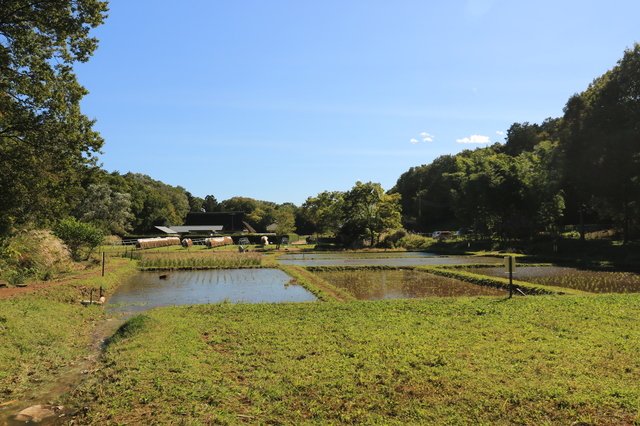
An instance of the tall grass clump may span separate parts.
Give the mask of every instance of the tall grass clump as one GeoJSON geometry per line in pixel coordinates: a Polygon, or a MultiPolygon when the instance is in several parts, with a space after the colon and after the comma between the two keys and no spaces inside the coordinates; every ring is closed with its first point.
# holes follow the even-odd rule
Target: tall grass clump
{"type": "Polygon", "coordinates": [[[62,241],[47,231],[18,231],[12,236],[0,239],[0,279],[12,284],[20,284],[26,282],[41,280],[46,281],[72,270],[74,266],[69,251],[62,241]]]}
{"type": "Polygon", "coordinates": [[[204,252],[180,252],[158,253],[139,253],[139,267],[144,270],[163,269],[185,270],[225,268],[258,267],[262,266],[262,256],[258,253],[240,253],[225,251],[208,251],[204,252]]]}

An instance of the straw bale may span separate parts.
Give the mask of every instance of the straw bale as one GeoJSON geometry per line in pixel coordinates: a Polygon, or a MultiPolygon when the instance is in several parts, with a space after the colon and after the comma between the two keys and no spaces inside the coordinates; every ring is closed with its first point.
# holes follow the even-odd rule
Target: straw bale
{"type": "Polygon", "coordinates": [[[228,245],[232,245],[233,241],[231,237],[225,236],[227,237],[217,237],[209,238],[205,239],[205,242],[206,246],[210,248],[223,246],[228,245]]]}
{"type": "Polygon", "coordinates": [[[168,237],[164,238],[154,238],[138,239],[136,243],[136,247],[144,249],[162,247],[173,245],[180,245],[181,243],[180,238],[176,237],[168,237]]]}
{"type": "Polygon", "coordinates": [[[186,238],[182,240],[182,245],[184,248],[188,248],[193,246],[193,241],[191,239],[187,238],[186,238]]]}

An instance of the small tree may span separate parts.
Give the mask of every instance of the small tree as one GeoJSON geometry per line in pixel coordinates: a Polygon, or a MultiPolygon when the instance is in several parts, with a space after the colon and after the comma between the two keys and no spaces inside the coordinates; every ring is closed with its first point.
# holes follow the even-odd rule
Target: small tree
{"type": "Polygon", "coordinates": [[[275,215],[276,225],[276,229],[275,231],[279,242],[282,237],[296,231],[295,222],[295,215],[290,209],[283,208],[276,210],[275,215]]]}
{"type": "Polygon", "coordinates": [[[83,254],[86,253],[85,260],[89,257],[95,248],[101,245],[104,240],[104,235],[102,231],[90,223],[86,223],[80,222],[76,219],[71,217],[60,221],[55,227],[53,231],[55,235],[65,242],[71,253],[73,259],[77,261],[83,259],[83,254]]]}
{"type": "Polygon", "coordinates": [[[342,216],[342,224],[340,233],[345,240],[351,244],[362,238],[370,238],[371,246],[375,246],[379,241],[381,233],[401,227],[401,210],[400,201],[401,197],[400,193],[390,194],[385,193],[380,184],[371,182],[363,183],[358,181],[352,189],[345,193],[341,204],[342,216]]]}

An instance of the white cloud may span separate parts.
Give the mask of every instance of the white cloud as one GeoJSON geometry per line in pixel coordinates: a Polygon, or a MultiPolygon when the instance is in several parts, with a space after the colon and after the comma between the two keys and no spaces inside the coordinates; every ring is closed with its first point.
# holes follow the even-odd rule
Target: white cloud
{"type": "Polygon", "coordinates": [[[504,132],[500,131],[495,132],[499,135],[503,136],[504,134],[504,132]]]}
{"type": "Polygon", "coordinates": [[[410,141],[410,143],[416,143],[419,141],[417,139],[413,139],[413,137],[410,141]]]}
{"type": "Polygon", "coordinates": [[[489,136],[473,135],[469,138],[457,139],[456,141],[459,143],[489,143],[491,142],[489,136]]]}
{"type": "Polygon", "coordinates": [[[434,138],[434,136],[428,133],[424,132],[422,134],[421,132],[422,139],[423,137],[423,142],[433,142],[434,138]]]}

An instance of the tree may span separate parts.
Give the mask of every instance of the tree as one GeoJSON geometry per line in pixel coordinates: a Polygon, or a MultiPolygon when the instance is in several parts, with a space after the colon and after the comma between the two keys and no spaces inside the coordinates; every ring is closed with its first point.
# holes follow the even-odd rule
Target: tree
{"type": "Polygon", "coordinates": [[[80,222],[72,217],[60,221],[54,228],[53,232],[59,238],[64,241],[69,249],[74,260],[80,260],[84,257],[85,259],[89,257],[94,249],[102,244],[104,240],[104,236],[103,232],[93,225],[89,223],[80,222]]]}
{"type": "Polygon", "coordinates": [[[215,212],[219,211],[220,206],[216,199],[213,195],[206,195],[204,201],[203,208],[204,208],[206,212],[215,212]]]}
{"type": "Polygon", "coordinates": [[[272,202],[262,201],[244,197],[233,197],[233,198],[226,200],[221,203],[221,211],[241,211],[245,213],[245,219],[248,224],[255,229],[260,231],[265,230],[267,226],[273,224],[276,220],[275,211],[276,213],[277,204],[272,202]]]}
{"type": "Polygon", "coordinates": [[[205,207],[205,200],[199,197],[193,196],[190,192],[186,191],[185,194],[187,197],[189,205],[189,211],[192,212],[199,212],[206,211],[204,205],[205,207]]]}
{"type": "Polygon", "coordinates": [[[134,217],[131,211],[131,195],[127,193],[125,194],[113,191],[107,184],[91,184],[88,189],[86,198],[75,208],[74,215],[81,221],[87,223],[93,223],[103,231],[112,234],[124,235],[128,231],[132,229],[131,223],[134,217]]]}
{"type": "Polygon", "coordinates": [[[314,197],[308,197],[299,210],[300,214],[304,219],[312,224],[316,233],[322,235],[329,233],[337,233],[340,225],[340,220],[341,214],[340,207],[344,193],[339,191],[325,191],[314,197]]]}
{"type": "Polygon", "coordinates": [[[617,221],[622,229],[625,243],[629,240],[632,225],[639,226],[634,220],[640,213],[640,127],[638,119],[640,115],[640,44],[635,43],[633,48],[625,50],[623,57],[617,65],[600,77],[596,78],[586,91],[571,98],[567,104],[563,121],[563,135],[561,146],[567,167],[568,181],[583,189],[580,193],[592,195],[593,204],[602,214],[610,217],[617,221]]]}
{"type": "Polygon", "coordinates": [[[3,0],[0,4],[0,116],[0,196],[0,222],[4,226],[29,222],[43,223],[53,216],[63,214],[71,210],[73,200],[81,191],[80,185],[84,174],[96,165],[96,155],[104,142],[98,133],[92,130],[93,122],[80,112],[80,101],[87,92],[77,81],[72,71],[75,62],[86,62],[97,48],[97,39],[89,37],[90,30],[102,24],[106,16],[107,2],[95,0],[3,0]]]}
{"type": "Polygon", "coordinates": [[[378,243],[381,233],[401,227],[401,219],[400,194],[386,194],[379,183],[368,182],[364,183],[358,181],[352,189],[344,194],[341,205],[342,221],[340,233],[348,244],[353,244],[359,239],[369,237],[372,247],[378,243]]]}
{"type": "Polygon", "coordinates": [[[474,151],[461,153],[456,157],[458,162],[458,171],[450,175],[452,182],[452,203],[457,217],[466,223],[472,224],[474,229],[493,230],[505,238],[524,238],[533,236],[540,231],[545,230],[561,216],[564,206],[564,201],[557,185],[558,180],[551,167],[554,149],[554,145],[548,141],[537,145],[533,152],[524,152],[515,157],[502,153],[496,153],[494,148],[480,148],[474,151]]]}
{"type": "Polygon", "coordinates": [[[295,211],[292,209],[285,206],[281,206],[280,208],[276,209],[275,214],[275,219],[276,227],[275,232],[279,242],[281,237],[285,236],[296,231],[295,222],[295,211]]]}
{"type": "Polygon", "coordinates": [[[435,159],[431,164],[413,168],[402,174],[390,192],[401,194],[402,222],[405,228],[410,230],[424,232],[431,228],[432,231],[439,223],[445,223],[454,217],[451,207],[451,184],[447,178],[448,174],[456,172],[456,160],[454,156],[445,155],[435,159]]]}

